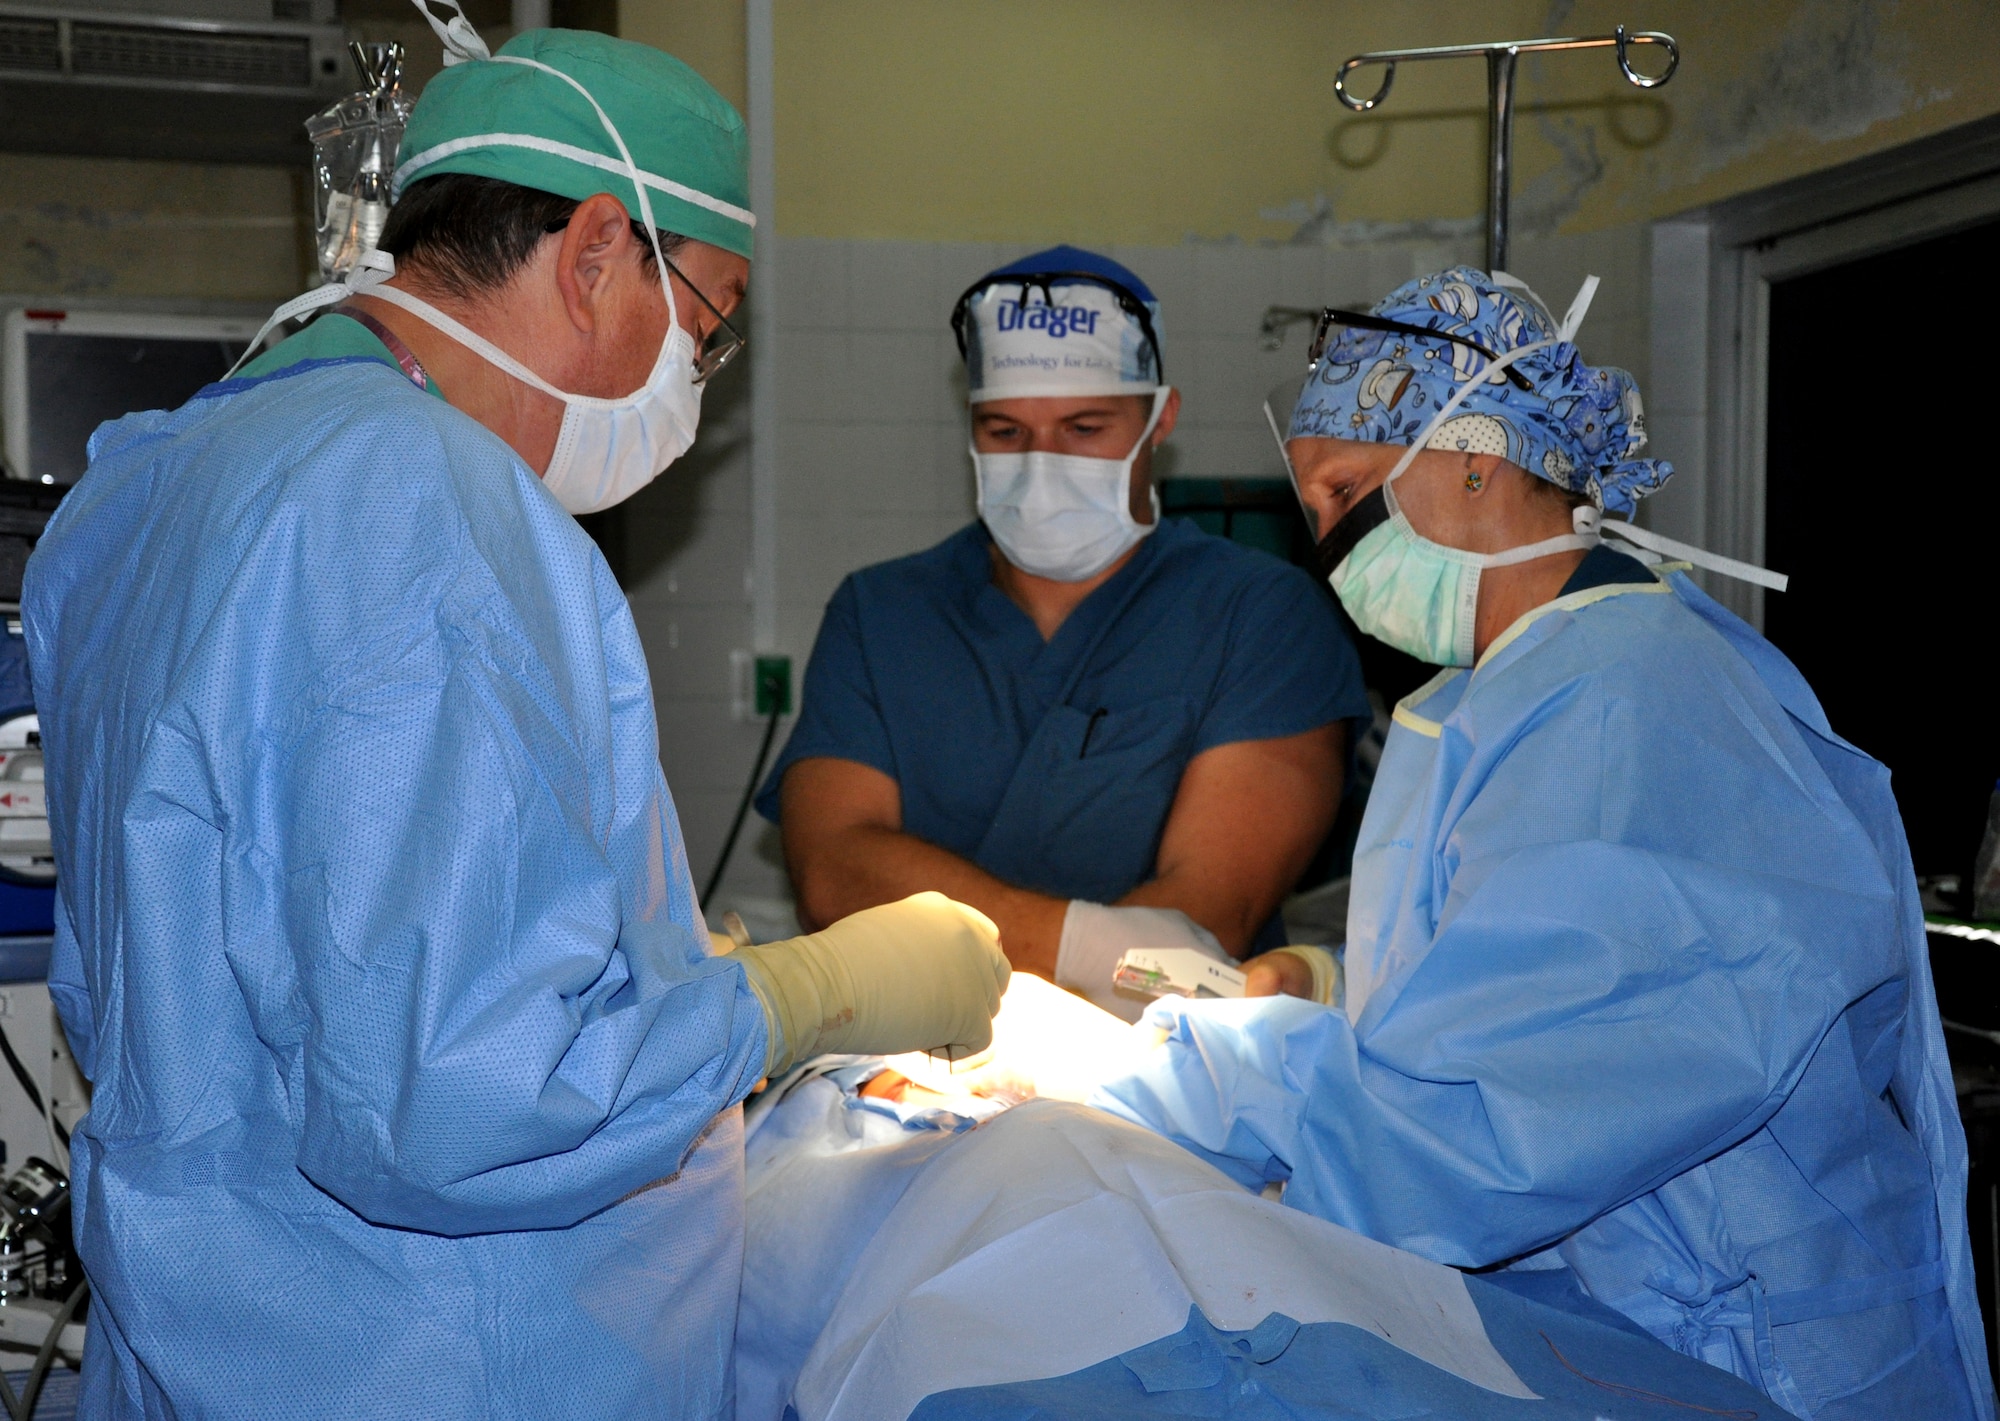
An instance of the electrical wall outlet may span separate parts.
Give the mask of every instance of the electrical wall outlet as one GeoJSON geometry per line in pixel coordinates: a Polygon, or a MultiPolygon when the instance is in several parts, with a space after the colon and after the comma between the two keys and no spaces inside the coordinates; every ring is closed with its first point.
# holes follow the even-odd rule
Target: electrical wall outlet
{"type": "Polygon", "coordinates": [[[788,715],[792,712],[791,657],[784,655],[759,655],[754,660],[754,711],[761,718],[774,714],[788,715]]]}
{"type": "Polygon", "coordinates": [[[793,710],[791,675],[791,659],[788,655],[759,653],[738,649],[730,652],[731,717],[738,722],[763,719],[769,716],[775,703],[780,715],[790,715],[793,710]]]}

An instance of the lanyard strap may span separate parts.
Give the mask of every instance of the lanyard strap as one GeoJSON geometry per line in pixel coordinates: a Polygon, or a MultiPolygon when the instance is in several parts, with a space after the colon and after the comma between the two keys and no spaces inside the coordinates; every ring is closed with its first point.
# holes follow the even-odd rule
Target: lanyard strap
{"type": "Polygon", "coordinates": [[[428,391],[429,387],[427,372],[403,340],[378,320],[349,302],[344,302],[334,308],[331,314],[340,315],[361,324],[388,350],[404,373],[419,389],[428,391]]]}

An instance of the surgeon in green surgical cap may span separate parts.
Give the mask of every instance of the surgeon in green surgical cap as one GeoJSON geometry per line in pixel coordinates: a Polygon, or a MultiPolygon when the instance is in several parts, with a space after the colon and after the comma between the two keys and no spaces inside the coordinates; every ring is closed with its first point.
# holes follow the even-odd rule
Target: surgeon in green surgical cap
{"type": "Polygon", "coordinates": [[[655,50],[593,34],[531,30],[492,56],[461,17],[439,27],[452,63],[426,90],[407,128],[382,256],[321,296],[314,324],[181,408],[108,424],[29,566],[24,612],[40,703],[60,882],[51,986],[95,1101],[73,1136],[77,1236],[92,1290],[79,1416],[701,1418],[727,1415],[743,1226],[741,1100],[758,1079],[818,1051],[979,1050],[1009,971],[988,919],[933,892],[866,910],[808,937],[712,956],[659,757],[648,670],[623,595],[573,514],[613,505],[658,475],[694,439],[703,386],[741,344],[730,326],[752,256],[741,119],[688,68],[655,50]]]}

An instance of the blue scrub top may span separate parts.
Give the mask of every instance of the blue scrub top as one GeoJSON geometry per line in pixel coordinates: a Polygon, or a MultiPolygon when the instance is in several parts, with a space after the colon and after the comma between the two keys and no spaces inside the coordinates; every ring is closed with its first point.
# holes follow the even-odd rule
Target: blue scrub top
{"type": "Polygon", "coordinates": [[[834,756],[872,766],[899,782],[905,831],[969,859],[1007,882],[1060,897],[1112,902],[1152,876],[1163,827],[1188,761],[1216,745],[1296,735],[1337,720],[1369,718],[1360,664],[1326,594],[1300,570],[1176,520],[1166,520],[1120,571],[1081,603],[1049,642],[991,580],[990,535],[976,522],[927,551],[860,570],[845,580],[829,604],[808,666],[800,720],[758,800],[759,811],[776,822],[782,776],[798,759],[834,756]]]}

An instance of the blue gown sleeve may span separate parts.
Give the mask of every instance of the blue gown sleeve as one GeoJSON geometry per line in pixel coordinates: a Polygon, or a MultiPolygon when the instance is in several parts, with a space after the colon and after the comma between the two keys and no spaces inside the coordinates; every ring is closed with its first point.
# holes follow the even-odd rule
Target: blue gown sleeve
{"type": "Polygon", "coordinates": [[[678,835],[655,758],[649,781],[616,797],[638,809],[607,827],[600,790],[614,775],[585,761],[517,664],[531,649],[452,629],[408,640],[397,655],[336,687],[295,737],[270,783],[286,799],[260,816],[278,828],[272,861],[235,875],[238,891],[278,893],[305,1036],[291,1047],[290,1089],[303,1120],[297,1166],[327,1193],[375,1224],[454,1234],[565,1227],[674,1172],[714,1115],[745,1095],[761,1071],[766,1044],[763,1017],[736,964],[709,956],[691,926],[666,909],[678,835]]]}
{"type": "MultiPolygon", "coordinates": [[[[1156,1003],[1150,1018],[1171,1036],[1140,1071],[1105,1085],[1095,1103],[1177,1140],[1247,1183],[1288,1178],[1287,1202],[1372,1237],[1459,1267],[1482,1267],[1537,1250],[1753,1134],[1778,1107],[1848,1007],[1873,991],[1898,992],[1873,945],[1893,939],[1894,893],[1837,800],[1801,758],[1779,768],[1780,746],[1739,704],[1663,727],[1676,713],[1584,689],[1537,708],[1538,723],[1448,779],[1477,789],[1421,828],[1404,883],[1389,885],[1406,918],[1436,914],[1429,942],[1412,947],[1352,1024],[1341,1012],[1291,1000],[1156,1003]]],[[[1447,730],[1439,756],[1474,754],[1447,730]]]]}
{"type": "Polygon", "coordinates": [[[82,960],[63,884],[58,882],[55,893],[54,927],[48,986],[71,1054],[84,1078],[94,1082],[96,1074],[97,1042],[96,1022],[83,972],[82,960]]]}
{"type": "Polygon", "coordinates": [[[1370,713],[1359,659],[1328,596],[1297,568],[1275,566],[1265,569],[1237,604],[1229,629],[1227,658],[1195,735],[1194,754],[1225,744],[1300,734],[1338,720],[1368,721],[1370,713]]]}
{"type": "Polygon", "coordinates": [[[860,625],[859,596],[852,576],[844,580],[828,603],[803,678],[799,718],[755,802],[760,815],[776,824],[780,817],[780,789],[785,772],[800,759],[827,756],[855,761],[897,778],[894,751],[869,669],[860,625]]]}

